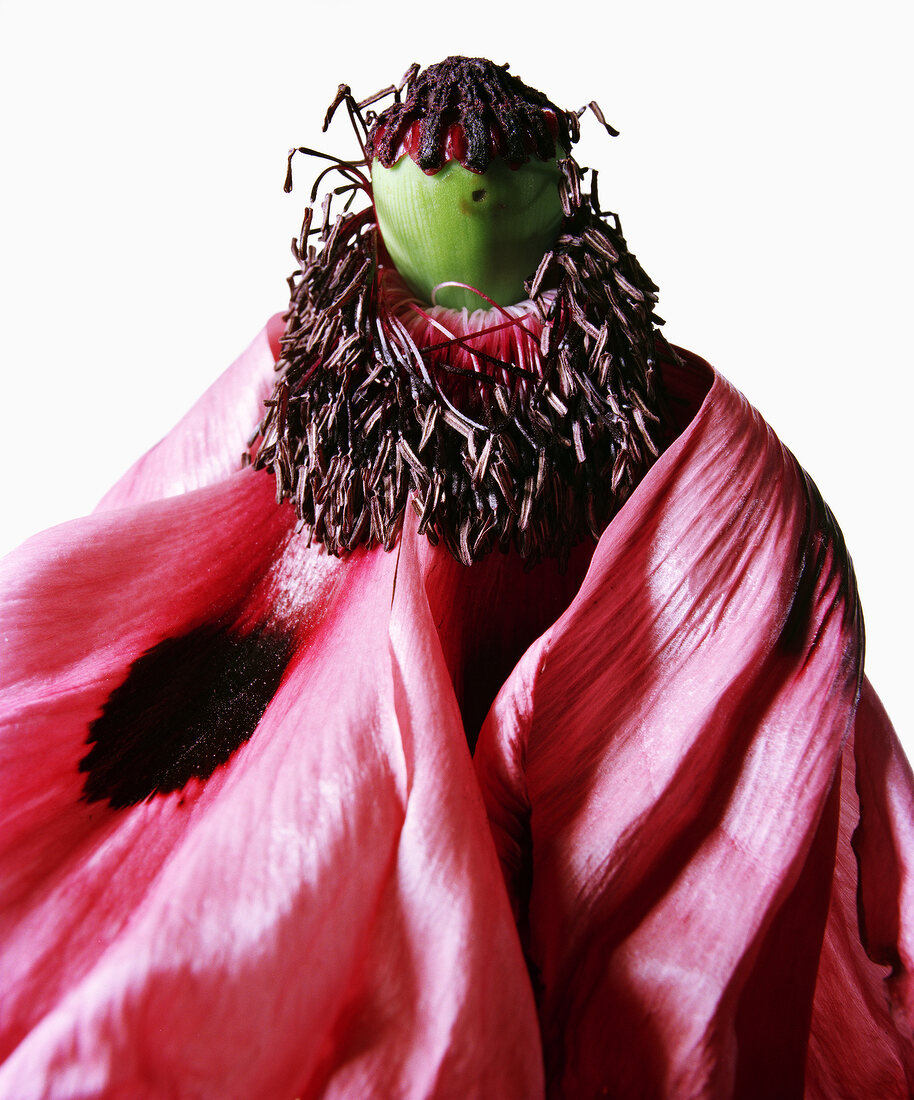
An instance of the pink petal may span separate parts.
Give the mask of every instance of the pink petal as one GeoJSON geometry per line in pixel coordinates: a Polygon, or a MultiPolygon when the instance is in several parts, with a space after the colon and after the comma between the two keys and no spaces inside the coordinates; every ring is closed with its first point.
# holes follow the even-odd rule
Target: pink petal
{"type": "MultiPolygon", "coordinates": [[[[581,546],[564,576],[550,562],[526,572],[500,554],[467,570],[417,536],[412,516],[395,554],[357,552],[341,563],[289,536],[291,511],[275,507],[269,476],[233,470],[271,382],[277,320],[196,407],[105,499],[98,514],[30,541],[0,568],[0,627],[15,674],[0,701],[0,967],[0,1098],[177,1095],[390,1097],[543,1095],[543,1054],[550,1095],[906,1096],[911,1087],[911,860],[914,805],[910,772],[868,685],[850,741],[861,661],[853,587],[822,506],[793,460],[742,398],[697,359],[673,377],[682,433],[592,551],[581,546]],[[93,793],[79,767],[104,721],[131,712],[123,693],[157,651],[196,632],[278,639],[254,728],[204,775],[117,809],[93,793]],[[472,769],[467,747],[497,692],[472,769]],[[864,941],[855,921],[856,831],[864,941]]],[[[144,706],[179,713],[188,678],[175,671],[144,706]]],[[[123,751],[140,735],[125,721],[123,751]]]]}
{"type": "Polygon", "coordinates": [[[908,1034],[914,1034],[914,923],[911,918],[914,913],[914,776],[889,720],[869,683],[865,681],[857,716],[854,744],[857,788],[861,810],[860,822],[852,841],[860,868],[859,909],[867,954],[876,961],[893,969],[888,981],[893,1015],[908,1034]]]}
{"type": "Polygon", "coordinates": [[[279,341],[284,329],[282,315],[273,316],[247,349],[209,388],[174,428],[115,484],[98,505],[98,511],[151,501],[213,484],[239,470],[252,430],[263,418],[263,401],[270,395],[275,380],[274,365],[279,354],[279,341]]]}
{"type": "Polygon", "coordinates": [[[32,539],[0,563],[0,628],[5,644],[5,680],[0,699],[0,725],[4,766],[0,774],[0,876],[5,900],[18,899],[52,871],[82,839],[104,828],[108,815],[79,800],[83,781],[77,765],[85,753],[88,725],[97,718],[111,691],[125,680],[131,663],[152,646],[228,615],[266,574],[294,519],[289,510],[275,508],[271,479],[247,471],[213,488],[139,508],[103,513],[54,528],[32,539]]]}
{"type": "Polygon", "coordinates": [[[841,814],[830,910],[818,973],[807,1072],[807,1095],[813,1100],[842,1096],[876,1097],[903,1100],[914,1093],[914,993],[911,982],[912,938],[914,907],[914,780],[891,726],[871,686],[865,680],[853,734],[844,749],[841,781],[841,814]]]}
{"type": "Polygon", "coordinates": [[[801,1095],[818,955],[824,931],[837,824],[836,768],[855,705],[861,655],[853,587],[820,503],[793,459],[743,399],[699,361],[690,360],[690,378],[672,378],[679,397],[699,403],[702,375],[711,386],[688,428],[660,460],[602,538],[583,586],[568,611],[528,653],[502,690],[479,740],[476,763],[496,842],[537,981],[548,1085],[558,1094],[638,1096],[737,1095],[742,1098],[801,1095]]]}
{"type": "Polygon", "coordinates": [[[355,554],[342,563],[286,538],[289,514],[272,506],[270,478],[246,472],[221,485],[139,509],[99,514],[26,545],[12,564],[5,623],[23,663],[23,675],[12,688],[2,752],[23,761],[4,800],[2,935],[3,1004],[0,1097],[181,1095],[418,1097],[480,1094],[511,1098],[542,1094],[541,1056],[533,998],[465,741],[455,698],[424,592],[414,535],[396,554],[355,554]],[[206,780],[121,810],[79,800],[88,724],[144,648],[207,617],[246,623],[260,621],[269,607],[295,635],[294,655],[252,738],[206,780]]]}

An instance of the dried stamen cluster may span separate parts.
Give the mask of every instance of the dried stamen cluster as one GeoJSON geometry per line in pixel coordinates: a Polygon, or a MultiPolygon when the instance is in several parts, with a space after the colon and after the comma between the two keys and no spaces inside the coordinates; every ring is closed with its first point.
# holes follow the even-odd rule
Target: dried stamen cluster
{"type": "Polygon", "coordinates": [[[655,357],[655,286],[628,250],[615,218],[599,213],[596,194],[583,195],[579,166],[569,157],[561,163],[565,231],[527,286],[541,329],[525,369],[487,354],[484,338],[417,346],[401,309],[392,309],[376,259],[376,232],[371,209],[338,218],[331,228],[325,204],[320,251],[308,244],[312,215],[309,209],[296,251],[301,267],[295,276],[275,391],[260,429],[255,464],[274,471],[278,496],[290,498],[310,535],[338,555],[361,545],[395,545],[410,498],[430,541],[441,542],[463,563],[470,564],[494,548],[514,548],[531,563],[547,555],[562,558],[588,534],[596,539],[645,473],[665,442],[655,357]],[[482,369],[465,369],[469,345],[482,369]]]}

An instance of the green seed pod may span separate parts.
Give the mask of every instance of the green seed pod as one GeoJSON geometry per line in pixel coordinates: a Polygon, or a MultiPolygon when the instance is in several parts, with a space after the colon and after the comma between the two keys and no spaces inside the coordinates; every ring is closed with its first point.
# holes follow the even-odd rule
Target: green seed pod
{"type": "Polygon", "coordinates": [[[493,159],[485,173],[472,172],[453,159],[435,174],[427,174],[406,154],[392,168],[384,168],[376,159],[372,165],[372,182],[378,227],[390,258],[412,291],[424,300],[455,308],[490,308],[489,299],[504,307],[525,299],[524,281],[533,275],[542,257],[558,237],[563,219],[559,190],[559,170],[556,160],[531,160],[517,168],[510,168],[503,159],[493,159]],[[465,283],[480,293],[455,286],[437,286],[449,282],[465,283]]]}

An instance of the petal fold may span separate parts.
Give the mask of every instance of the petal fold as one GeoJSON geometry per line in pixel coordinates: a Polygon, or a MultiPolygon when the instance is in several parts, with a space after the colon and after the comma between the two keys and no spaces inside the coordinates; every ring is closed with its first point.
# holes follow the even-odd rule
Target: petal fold
{"type": "Polygon", "coordinates": [[[0,564],[0,631],[5,647],[0,722],[0,1100],[88,1097],[499,1097],[759,1097],[909,1096],[914,1090],[914,780],[862,668],[862,630],[852,570],[836,526],[808,478],[746,401],[699,359],[665,366],[679,433],[596,545],[577,548],[563,574],[551,561],[526,570],[514,554],[494,554],[467,569],[422,537],[410,512],[398,547],[333,558],[295,534],[291,508],[276,505],[271,477],[236,467],[270,386],[282,321],[277,317],[179,425],[116,486],[92,516],[38,535],[0,564]]]}
{"type": "MultiPolygon", "coordinates": [[[[822,1021],[813,1009],[838,840],[842,749],[853,722],[862,669],[862,630],[851,568],[837,529],[811,483],[753,409],[702,362],[686,355],[684,369],[669,366],[667,380],[688,424],[603,535],[580,591],[566,612],[527,653],[504,686],[482,730],[475,763],[538,996],[549,1095],[803,1097],[808,1036],[822,1021]]],[[[911,850],[905,796],[894,804],[893,848],[911,850]]],[[[877,898],[876,938],[894,941],[893,908],[877,898]]],[[[890,897],[899,898],[898,883],[882,881],[890,897]]],[[[885,1071],[898,1088],[894,1055],[885,1071]]]]}
{"type": "Polygon", "coordinates": [[[533,997],[476,782],[454,691],[426,596],[415,536],[395,554],[354,553],[344,563],[289,537],[290,513],[274,506],[270,478],[247,470],[218,485],[144,506],[103,512],[27,543],[9,565],[4,629],[14,640],[21,674],[9,687],[0,746],[16,770],[5,772],[0,951],[6,986],[0,1016],[0,1096],[11,1098],[93,1096],[359,1097],[485,1095],[524,1098],[542,1096],[542,1063],[533,997]],[[79,767],[94,720],[155,644],[202,624],[250,631],[266,622],[291,634],[292,655],[254,733],[209,775],[124,808],[86,799],[79,767]]]}

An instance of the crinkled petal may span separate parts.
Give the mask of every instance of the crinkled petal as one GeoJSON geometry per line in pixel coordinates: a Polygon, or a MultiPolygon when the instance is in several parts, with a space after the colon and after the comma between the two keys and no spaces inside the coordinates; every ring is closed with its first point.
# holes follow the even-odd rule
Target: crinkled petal
{"type": "Polygon", "coordinates": [[[269,477],[244,471],[226,483],[141,508],[101,513],[26,544],[11,564],[3,628],[15,645],[23,675],[10,687],[2,745],[5,758],[20,761],[4,794],[3,983],[1,1097],[358,1097],[485,1095],[532,1098],[542,1093],[542,1064],[533,998],[413,543],[396,554],[358,553],[342,563],[289,538],[289,510],[274,507],[269,477]],[[287,634],[281,681],[252,734],[207,776],[124,807],[87,799],[78,767],[97,716],[131,715],[121,732],[128,743],[151,708],[181,718],[168,682],[142,707],[120,689],[149,667],[149,648],[202,626],[248,638],[265,629],[287,634]]]}
{"type": "Polygon", "coordinates": [[[686,374],[670,371],[674,400],[701,404],[688,427],[654,467],[601,539],[584,584],[568,611],[526,655],[501,692],[476,750],[477,769],[538,994],[548,1085],[556,1095],[789,1097],[802,1095],[807,1039],[835,850],[838,802],[838,760],[854,712],[862,655],[852,575],[827,513],[802,471],[744,399],[699,361],[689,360],[686,374]]]}
{"type": "Polygon", "coordinates": [[[0,882],[6,902],[26,896],[84,839],[103,832],[108,814],[80,800],[84,777],[78,767],[87,750],[87,733],[114,689],[126,679],[132,663],[146,651],[168,639],[183,637],[205,622],[217,622],[232,614],[267,572],[294,519],[287,509],[276,509],[269,478],[246,472],[210,489],[142,507],[99,514],[56,527],[30,540],[0,563],[0,632],[4,639],[4,681],[0,699],[3,768],[0,772],[0,882]]]}
{"type": "Polygon", "coordinates": [[[831,902],[817,980],[807,1070],[808,1100],[830,1100],[835,1097],[879,1097],[888,1100],[904,1100],[914,1094],[914,991],[910,980],[914,918],[914,780],[891,725],[870,684],[865,680],[852,737],[845,747],[842,763],[840,821],[831,902]]]}
{"type": "Polygon", "coordinates": [[[893,1012],[899,1024],[914,1035],[914,920],[914,777],[890,721],[871,686],[866,680],[857,714],[854,744],[857,791],[861,808],[859,824],[852,841],[861,870],[857,903],[868,956],[891,969],[889,983],[893,1012]]]}
{"type": "Polygon", "coordinates": [[[524,571],[514,555],[493,555],[468,570],[418,536],[411,514],[396,552],[357,552],[340,562],[290,536],[295,520],[264,473],[233,472],[270,386],[280,322],[277,318],[181,424],[112,491],[94,516],[35,538],[0,566],[0,620],[10,670],[0,701],[0,1059],[0,1097],[243,1097],[658,1096],[907,1096],[911,1086],[911,862],[914,797],[910,771],[868,684],[856,715],[862,649],[852,575],[829,515],[801,470],[745,401],[698,360],[671,370],[672,408],[683,431],[593,549],[580,547],[562,576],[551,562],[524,571]],[[497,692],[472,768],[467,748],[497,692]]]}

